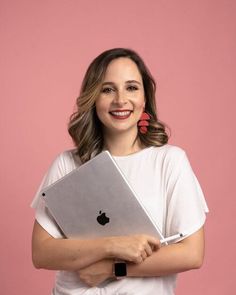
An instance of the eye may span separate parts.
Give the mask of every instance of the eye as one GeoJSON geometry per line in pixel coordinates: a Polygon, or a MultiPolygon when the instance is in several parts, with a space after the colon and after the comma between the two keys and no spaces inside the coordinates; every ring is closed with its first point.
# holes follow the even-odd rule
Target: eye
{"type": "Polygon", "coordinates": [[[134,91],[138,90],[138,87],[133,85],[131,85],[127,87],[127,90],[130,91],[134,91]]]}
{"type": "Polygon", "coordinates": [[[103,88],[101,92],[104,93],[110,93],[114,90],[110,87],[106,87],[104,88],[103,88]]]}

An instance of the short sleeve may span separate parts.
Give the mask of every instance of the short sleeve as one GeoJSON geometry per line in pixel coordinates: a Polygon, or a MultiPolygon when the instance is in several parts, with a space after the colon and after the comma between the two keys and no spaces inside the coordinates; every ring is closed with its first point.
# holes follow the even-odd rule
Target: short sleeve
{"type": "Polygon", "coordinates": [[[34,198],[30,206],[35,209],[35,218],[38,222],[49,234],[55,238],[62,238],[63,236],[58,226],[45,205],[43,198],[41,198],[41,193],[42,189],[50,185],[66,175],[76,168],[76,164],[75,163],[71,151],[66,151],[58,156],[53,162],[48,171],[44,177],[34,198]]]}
{"type": "Polygon", "coordinates": [[[188,159],[185,152],[183,151],[179,156],[178,160],[175,159],[174,167],[169,180],[167,192],[167,210],[166,231],[166,235],[169,236],[173,235],[177,233],[182,233],[186,237],[190,235],[195,232],[202,227],[205,221],[208,209],[202,190],[198,181],[192,169],[188,159]]]}

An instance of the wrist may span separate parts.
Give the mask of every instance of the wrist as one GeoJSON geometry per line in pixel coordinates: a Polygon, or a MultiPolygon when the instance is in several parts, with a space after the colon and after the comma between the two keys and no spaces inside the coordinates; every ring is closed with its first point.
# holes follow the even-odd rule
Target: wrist
{"type": "Polygon", "coordinates": [[[108,277],[113,278],[114,278],[114,264],[112,259],[105,259],[104,262],[104,267],[105,267],[104,271],[108,277]]]}
{"type": "Polygon", "coordinates": [[[130,277],[135,277],[137,275],[135,271],[135,269],[137,266],[137,264],[131,263],[127,263],[127,276],[130,277]]]}

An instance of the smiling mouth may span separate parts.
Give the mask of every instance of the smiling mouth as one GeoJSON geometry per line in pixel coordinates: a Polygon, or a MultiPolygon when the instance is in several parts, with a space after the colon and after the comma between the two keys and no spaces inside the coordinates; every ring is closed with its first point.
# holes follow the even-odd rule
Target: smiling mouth
{"type": "Polygon", "coordinates": [[[112,117],[116,119],[125,119],[129,117],[132,112],[133,111],[127,110],[123,110],[125,111],[113,111],[109,112],[112,117]]]}

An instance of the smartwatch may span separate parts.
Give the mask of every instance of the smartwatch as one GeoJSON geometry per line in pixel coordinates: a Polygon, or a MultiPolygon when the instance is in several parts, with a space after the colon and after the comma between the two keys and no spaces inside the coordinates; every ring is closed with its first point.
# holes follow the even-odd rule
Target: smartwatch
{"type": "Polygon", "coordinates": [[[114,274],[117,279],[124,277],[127,275],[127,266],[125,262],[119,261],[115,261],[114,264],[114,274]]]}

